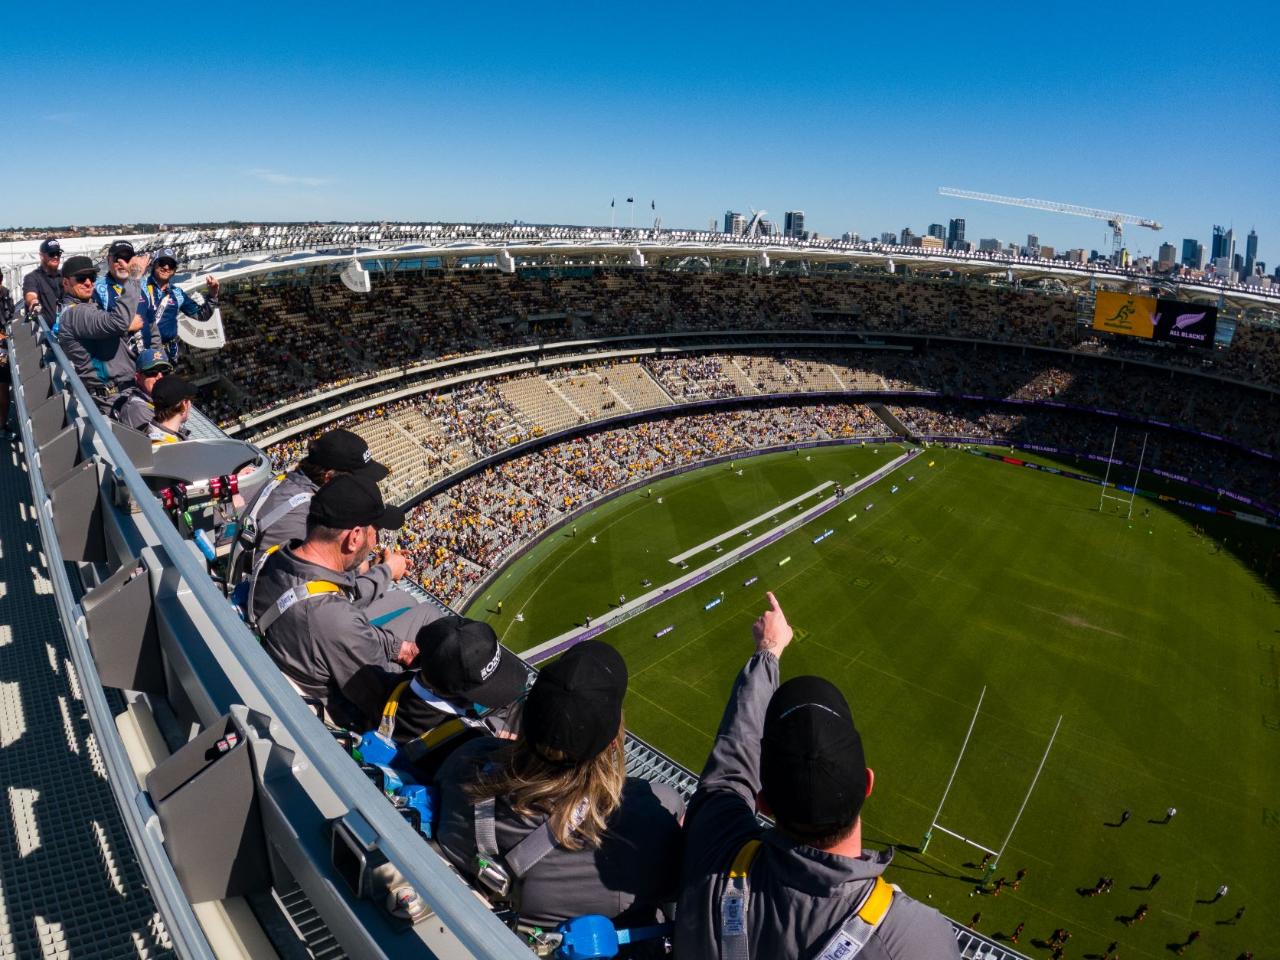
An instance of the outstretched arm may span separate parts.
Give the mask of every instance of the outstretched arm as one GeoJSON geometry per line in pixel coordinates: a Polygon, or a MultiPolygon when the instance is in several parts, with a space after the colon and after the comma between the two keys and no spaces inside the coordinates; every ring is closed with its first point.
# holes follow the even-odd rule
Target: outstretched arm
{"type": "Polygon", "coordinates": [[[760,786],[759,766],[760,748],[765,712],[779,679],[779,658],[791,641],[793,632],[775,596],[770,591],[767,595],[768,607],[753,624],[755,652],[737,678],[719,728],[716,739],[702,775],[698,792],[729,791],[736,794],[754,809],[755,798],[760,786]]]}

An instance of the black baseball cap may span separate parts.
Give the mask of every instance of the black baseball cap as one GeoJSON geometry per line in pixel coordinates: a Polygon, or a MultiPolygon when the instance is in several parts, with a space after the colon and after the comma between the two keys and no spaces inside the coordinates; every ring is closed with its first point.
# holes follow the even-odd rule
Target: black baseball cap
{"type": "Polygon", "coordinates": [[[135,255],[135,251],[133,246],[129,241],[119,240],[112,243],[109,248],[107,259],[109,263],[121,259],[132,259],[135,255]]]}
{"type": "Polygon", "coordinates": [[[178,265],[178,261],[171,250],[166,249],[160,252],[156,257],[152,268],[166,266],[176,270],[178,265]]]}
{"type": "Polygon", "coordinates": [[[544,752],[550,748],[564,754],[570,764],[584,763],[599,755],[617,736],[621,724],[623,701],[627,686],[628,672],[621,655],[610,645],[598,640],[588,640],[577,644],[540,672],[525,701],[523,717],[523,733],[530,747],[543,758],[551,760],[544,752]]]}
{"type": "Polygon", "coordinates": [[[364,476],[375,483],[387,477],[391,471],[384,465],[372,459],[372,454],[365,440],[353,432],[339,428],[328,432],[311,441],[306,458],[316,466],[364,476]]]}
{"type": "Polygon", "coordinates": [[[866,796],[867,774],[863,745],[845,698],[834,685],[818,676],[800,676],[783,683],[775,692],[766,710],[761,747],[761,781],[763,794],[780,824],[815,833],[851,824],[860,812],[866,796]]]}
{"type": "Polygon", "coordinates": [[[166,376],[157,382],[151,392],[153,402],[156,408],[160,410],[175,407],[183,401],[195,399],[198,395],[196,388],[187,380],[180,376],[166,376]]]}
{"type": "Polygon", "coordinates": [[[381,529],[396,530],[403,526],[406,517],[402,509],[386,505],[375,482],[367,476],[352,473],[339,475],[323,486],[311,499],[307,521],[337,530],[345,530],[372,525],[381,529]]]}
{"type": "Polygon", "coordinates": [[[420,629],[416,637],[419,654],[417,663],[419,680],[434,691],[448,698],[470,701],[486,709],[498,709],[508,706],[524,694],[529,682],[529,670],[517,657],[502,648],[492,627],[487,623],[457,616],[449,616],[436,620],[420,629]]]}
{"type": "Polygon", "coordinates": [[[70,278],[78,274],[97,273],[96,265],[92,259],[86,256],[81,255],[70,257],[63,261],[60,268],[61,277],[70,278]]]}
{"type": "Polygon", "coordinates": [[[39,252],[49,257],[60,257],[62,254],[60,243],[56,238],[46,238],[40,245],[39,252]]]}

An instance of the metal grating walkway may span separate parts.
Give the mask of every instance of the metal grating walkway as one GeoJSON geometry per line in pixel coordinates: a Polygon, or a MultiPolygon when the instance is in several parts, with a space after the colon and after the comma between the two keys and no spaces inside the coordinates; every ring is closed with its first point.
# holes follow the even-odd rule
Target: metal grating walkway
{"type": "Polygon", "coordinates": [[[0,960],[12,958],[127,958],[132,959],[174,956],[164,924],[156,912],[106,780],[97,745],[80,700],[78,682],[68,655],[32,512],[28,482],[17,440],[0,441],[0,816],[0,960]]]}

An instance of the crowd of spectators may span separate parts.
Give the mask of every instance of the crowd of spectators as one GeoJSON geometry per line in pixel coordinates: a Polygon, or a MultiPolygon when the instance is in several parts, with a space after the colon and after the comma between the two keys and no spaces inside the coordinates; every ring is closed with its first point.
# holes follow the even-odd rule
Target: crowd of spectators
{"type": "Polygon", "coordinates": [[[487,270],[403,272],[380,278],[369,295],[353,294],[339,283],[265,283],[226,290],[221,298],[229,345],[196,369],[206,387],[202,405],[222,422],[393,371],[406,371],[426,363],[509,347],[580,338],[718,330],[793,330],[928,335],[1016,343],[1139,360],[1275,386],[1280,385],[1280,330],[1259,322],[1238,324],[1231,346],[1204,351],[1100,339],[1078,323],[1079,305],[1072,295],[994,285],[985,281],[894,276],[872,271],[838,271],[804,276],[589,269],[579,275],[560,277],[509,275],[487,270]]]}
{"type": "MultiPolygon", "coordinates": [[[[1280,407],[1256,402],[1256,391],[1222,382],[1183,377],[1141,364],[1126,365],[1120,377],[1111,364],[1064,354],[1016,353],[990,345],[949,345],[918,352],[865,350],[687,355],[646,359],[642,364],[605,362],[542,374],[530,373],[478,381],[385,404],[325,424],[355,429],[394,473],[381,483],[387,499],[403,503],[469,465],[543,435],[545,429],[571,429],[624,412],[610,399],[613,382],[628,381],[628,396],[663,394],[678,403],[769,394],[801,395],[864,391],[864,399],[919,393],[955,399],[1022,402],[1074,409],[1111,411],[1224,438],[1265,454],[1280,455],[1280,407]],[[561,405],[557,421],[540,406],[548,402],[561,405]],[[636,377],[649,377],[648,393],[638,389],[636,377]]],[[[1068,428],[1054,428],[1052,416],[1085,432],[1075,449],[1095,453],[1114,424],[1123,423],[1125,435],[1141,435],[1136,423],[1041,412],[1043,408],[1006,407],[989,409],[975,422],[943,420],[930,432],[1051,443],[1068,428]]],[[[1277,502],[1275,461],[1221,446],[1179,441],[1167,430],[1161,430],[1162,445],[1171,470],[1277,502]]],[[[315,432],[274,445],[269,451],[280,468],[296,461],[315,432]]],[[[607,459],[594,465],[597,474],[615,474],[617,465],[607,459]]],[[[650,436],[655,426],[628,428],[628,435],[650,436]]],[[[559,456],[573,456],[573,444],[555,447],[559,456]]],[[[662,455],[654,452],[652,469],[662,469],[662,455]]],[[[535,509],[519,522],[530,523],[540,515],[535,509]]],[[[480,549],[462,555],[483,562],[480,549]]],[[[677,437],[662,441],[679,452],[677,437]]],[[[567,506],[553,497],[552,508],[567,506]]]]}
{"type": "Polygon", "coordinates": [[[810,406],[734,411],[661,419],[575,438],[507,461],[474,474],[411,509],[397,545],[412,557],[424,586],[449,603],[456,602],[518,547],[531,541],[567,514],[628,485],[679,467],[730,454],[807,441],[890,436],[889,428],[865,406],[854,404],[816,404],[810,406]]]}
{"type": "MultiPolygon", "coordinates": [[[[929,400],[906,406],[891,404],[887,409],[917,436],[976,440],[1020,447],[1052,447],[1071,455],[1105,461],[1112,453],[1113,430],[1096,418],[1068,413],[991,407],[982,403],[929,400]]],[[[1124,482],[1131,482],[1139,463],[1149,476],[1155,471],[1205,488],[1229,491],[1258,499],[1276,511],[1280,510],[1280,474],[1274,461],[1233,454],[1218,444],[1164,431],[1152,432],[1125,428],[1114,435],[1114,459],[1129,471],[1124,482]]]]}

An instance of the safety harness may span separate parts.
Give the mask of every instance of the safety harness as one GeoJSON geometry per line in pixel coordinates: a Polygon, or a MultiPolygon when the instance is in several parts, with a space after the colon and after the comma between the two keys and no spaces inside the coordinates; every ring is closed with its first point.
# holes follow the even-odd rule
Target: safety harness
{"type": "MultiPolygon", "coordinates": [[[[519,898],[513,889],[538,863],[559,846],[550,826],[549,819],[545,820],[504,854],[499,852],[496,836],[496,798],[490,797],[476,803],[474,809],[474,826],[477,852],[473,863],[477,880],[500,901],[516,902],[519,898]]],[[[575,808],[570,817],[570,831],[576,830],[586,816],[588,803],[584,798],[575,808]]]]}
{"type": "Polygon", "coordinates": [[[437,749],[472,731],[484,727],[480,721],[465,717],[454,705],[438,697],[421,685],[416,677],[402,682],[395,687],[384,706],[378,733],[388,741],[392,741],[398,709],[405,691],[411,688],[415,694],[436,709],[453,715],[449,719],[398,747],[396,759],[414,765],[437,749]]]}
{"type": "MultiPolygon", "coordinates": [[[[745,842],[736,855],[726,875],[726,883],[720,899],[720,920],[723,960],[750,960],[750,946],[747,935],[747,911],[749,899],[749,876],[752,865],[762,846],[761,839],[752,839],[745,842]]],[[[896,888],[878,875],[867,894],[817,955],[816,960],[851,960],[860,953],[876,932],[891,906],[896,888]]]]}
{"type": "MultiPolygon", "coordinates": [[[[242,516],[239,533],[230,561],[230,571],[234,577],[243,564],[243,556],[247,551],[251,558],[258,549],[265,532],[299,506],[309,503],[313,496],[311,492],[301,492],[287,499],[259,521],[258,517],[270,496],[287,478],[288,473],[279,473],[261,489],[252,504],[242,516]]],[[[263,557],[259,557],[253,572],[255,576],[263,557]]]]}
{"type": "Polygon", "coordinates": [[[150,319],[144,326],[149,346],[149,334],[153,325],[161,342],[167,342],[160,330],[160,325],[163,317],[171,305],[175,305],[180,313],[186,299],[184,291],[173,283],[168,284],[162,293],[153,278],[149,278],[142,286],[142,296],[149,309],[150,319]]]}
{"type": "Polygon", "coordinates": [[[254,569],[247,598],[245,613],[246,620],[264,637],[270,626],[295,604],[320,596],[331,594],[338,594],[345,597],[340,587],[332,582],[319,580],[309,581],[295,586],[281,595],[256,621],[253,615],[255,595],[258,577],[268,558],[279,549],[281,545],[277,545],[264,552],[254,569]]]}

